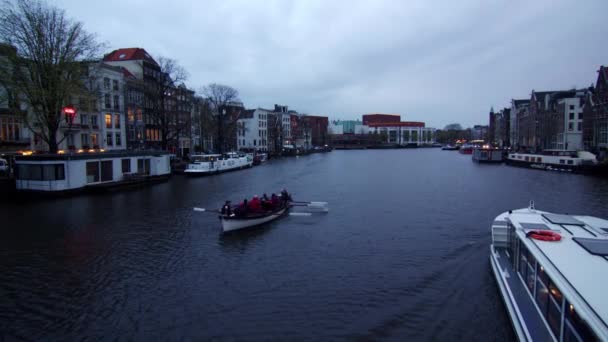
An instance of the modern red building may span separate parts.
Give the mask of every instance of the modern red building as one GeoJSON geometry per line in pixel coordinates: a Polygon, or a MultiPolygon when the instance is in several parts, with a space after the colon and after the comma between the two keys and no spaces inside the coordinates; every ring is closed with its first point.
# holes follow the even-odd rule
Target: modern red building
{"type": "Polygon", "coordinates": [[[364,114],[362,117],[363,125],[368,125],[380,123],[399,123],[401,120],[401,116],[397,114],[364,114]]]}

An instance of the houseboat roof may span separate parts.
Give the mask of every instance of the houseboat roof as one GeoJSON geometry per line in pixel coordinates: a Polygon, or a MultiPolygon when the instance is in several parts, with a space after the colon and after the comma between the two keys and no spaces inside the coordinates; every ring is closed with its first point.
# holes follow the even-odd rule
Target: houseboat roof
{"type": "Polygon", "coordinates": [[[97,159],[104,158],[117,158],[155,156],[170,155],[170,153],[165,151],[126,151],[122,151],[88,152],[82,152],[80,153],[74,152],[58,154],[42,153],[37,153],[29,155],[23,155],[14,157],[16,161],[48,161],[71,160],[97,159]]]}
{"type": "Polygon", "coordinates": [[[608,332],[608,297],[606,293],[606,284],[608,284],[608,220],[590,216],[568,215],[553,214],[532,209],[523,209],[513,211],[505,218],[516,227],[517,234],[528,249],[544,267],[546,271],[578,311],[586,311],[586,316],[594,320],[596,325],[603,327],[603,332],[608,332]],[[562,236],[561,241],[556,242],[542,241],[526,237],[526,231],[548,229],[557,232],[562,236]]]}

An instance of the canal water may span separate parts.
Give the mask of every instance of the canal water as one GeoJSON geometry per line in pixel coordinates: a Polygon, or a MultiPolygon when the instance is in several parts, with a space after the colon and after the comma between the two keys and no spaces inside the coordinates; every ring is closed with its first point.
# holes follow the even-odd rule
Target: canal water
{"type": "Polygon", "coordinates": [[[490,222],[502,211],[527,206],[531,198],[540,210],[608,216],[608,179],[472,163],[470,156],[436,149],[396,150],[341,151],[272,161],[252,169],[204,178],[173,177],[169,182],[148,187],[104,195],[89,195],[49,200],[3,199],[0,205],[0,339],[57,340],[142,339],[313,340],[359,339],[390,340],[510,340],[515,338],[489,266],[490,222]],[[224,236],[220,234],[216,216],[192,211],[193,207],[218,208],[225,199],[237,200],[257,194],[276,192],[286,186],[297,200],[328,201],[331,212],[308,217],[288,216],[259,229],[224,236]]]}

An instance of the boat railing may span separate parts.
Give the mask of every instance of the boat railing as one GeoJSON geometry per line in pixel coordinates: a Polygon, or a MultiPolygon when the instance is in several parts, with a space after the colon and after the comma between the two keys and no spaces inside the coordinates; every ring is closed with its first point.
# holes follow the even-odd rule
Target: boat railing
{"type": "Polygon", "coordinates": [[[499,247],[504,248],[508,247],[508,226],[506,222],[501,222],[495,221],[492,226],[492,243],[494,247],[499,247]]]}

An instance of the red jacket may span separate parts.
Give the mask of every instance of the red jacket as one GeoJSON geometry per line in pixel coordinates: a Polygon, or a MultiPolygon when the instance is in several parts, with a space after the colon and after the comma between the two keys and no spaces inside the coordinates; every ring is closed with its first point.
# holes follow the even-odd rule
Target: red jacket
{"type": "Polygon", "coordinates": [[[261,201],[257,198],[253,198],[249,203],[249,209],[253,211],[259,211],[261,208],[261,201]]]}

